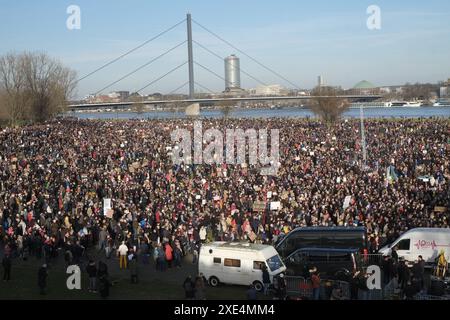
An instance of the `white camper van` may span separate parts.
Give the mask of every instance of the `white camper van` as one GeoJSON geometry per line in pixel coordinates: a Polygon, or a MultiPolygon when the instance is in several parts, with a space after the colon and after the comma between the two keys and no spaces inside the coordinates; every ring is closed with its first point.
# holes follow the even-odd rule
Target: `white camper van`
{"type": "Polygon", "coordinates": [[[396,240],[391,244],[387,245],[378,251],[384,255],[390,255],[392,248],[397,247],[397,253],[399,257],[403,257],[408,262],[415,262],[420,254],[427,264],[434,263],[440,251],[443,250],[448,261],[450,256],[450,229],[440,228],[415,228],[404,233],[396,240]]]}
{"type": "Polygon", "coordinates": [[[199,273],[203,273],[204,277],[208,280],[211,286],[216,286],[220,283],[243,285],[255,285],[255,289],[259,291],[262,290],[262,266],[265,265],[272,279],[276,275],[282,273],[286,268],[274,247],[267,245],[236,242],[215,242],[201,246],[199,260],[199,273]]]}

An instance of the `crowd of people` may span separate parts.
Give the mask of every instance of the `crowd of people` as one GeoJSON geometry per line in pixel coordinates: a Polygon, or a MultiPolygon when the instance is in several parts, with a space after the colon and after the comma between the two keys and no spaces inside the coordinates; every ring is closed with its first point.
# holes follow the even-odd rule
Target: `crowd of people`
{"type": "Polygon", "coordinates": [[[153,255],[158,270],[182,266],[182,257],[191,252],[196,260],[201,242],[217,240],[231,241],[240,240],[271,244],[297,226],[365,226],[368,232],[371,252],[375,252],[383,243],[397,238],[402,232],[414,227],[449,227],[450,212],[434,208],[450,206],[450,119],[366,119],[365,126],[367,157],[364,161],[359,120],[341,120],[331,125],[312,119],[202,119],[203,130],[214,127],[225,133],[227,128],[280,129],[280,167],[276,176],[262,176],[257,165],[236,165],[222,164],[200,165],[174,164],[171,157],[172,149],[171,131],[180,128],[193,129],[193,119],[108,121],[100,120],[58,120],[25,127],[0,129],[0,235],[4,255],[14,257],[42,256],[48,265],[63,249],[68,264],[78,262],[87,251],[94,247],[108,258],[113,254],[119,254],[122,268],[126,266],[130,252],[147,259],[153,255]],[[269,210],[272,201],[281,202],[278,210],[269,210]],[[104,199],[111,199],[111,210],[104,210],[104,199]],[[264,203],[265,209],[254,209],[255,202],[264,203]],[[347,206],[342,206],[347,196],[352,197],[347,206]]]}

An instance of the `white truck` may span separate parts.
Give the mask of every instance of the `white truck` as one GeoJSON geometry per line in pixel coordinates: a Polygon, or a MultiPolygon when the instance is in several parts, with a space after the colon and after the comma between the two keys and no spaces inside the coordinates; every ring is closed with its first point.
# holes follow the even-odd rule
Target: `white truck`
{"type": "Polygon", "coordinates": [[[411,263],[417,260],[419,255],[424,259],[427,265],[434,263],[441,250],[444,250],[447,261],[450,261],[450,229],[446,228],[414,228],[404,233],[396,240],[392,243],[385,246],[379,250],[379,253],[386,255],[390,255],[392,251],[392,248],[396,248],[397,253],[399,257],[403,257],[407,262],[411,263]]]}
{"type": "Polygon", "coordinates": [[[226,284],[247,285],[253,284],[256,290],[261,291],[263,287],[262,274],[262,267],[266,266],[272,281],[273,277],[285,271],[286,268],[282,260],[273,246],[238,242],[213,242],[202,246],[200,250],[199,259],[199,271],[208,281],[211,286],[216,286],[222,283],[226,284]]]}

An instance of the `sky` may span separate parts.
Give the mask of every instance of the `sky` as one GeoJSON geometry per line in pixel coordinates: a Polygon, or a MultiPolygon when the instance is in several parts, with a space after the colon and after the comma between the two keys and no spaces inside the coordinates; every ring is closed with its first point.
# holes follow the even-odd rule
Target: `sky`
{"type": "MultiPolygon", "coordinates": [[[[222,57],[235,54],[240,58],[241,68],[262,83],[282,85],[288,87],[311,88],[316,85],[318,75],[322,75],[326,84],[348,88],[365,79],[379,86],[421,82],[435,83],[450,78],[450,0],[409,1],[353,0],[342,1],[256,0],[130,0],[126,1],[58,0],[0,0],[0,55],[10,52],[33,51],[44,52],[76,71],[80,78],[186,18],[186,13],[191,12],[193,20],[193,39],[222,57]],[[71,4],[80,7],[80,29],[69,30],[66,23],[71,14],[66,11],[71,4]],[[374,4],[380,9],[379,29],[368,29],[367,21],[372,15],[367,9],[374,4]],[[237,51],[201,28],[199,24],[212,31],[243,52],[237,51]],[[255,59],[278,74],[271,73],[241,52],[255,59]]],[[[187,39],[185,22],[157,39],[78,83],[76,94],[77,99],[97,91],[187,39]]],[[[137,90],[187,61],[187,45],[184,43],[160,59],[101,92],[106,93],[116,90],[137,90]]],[[[224,62],[194,43],[194,61],[217,73],[218,77],[195,65],[196,91],[224,91],[224,62]]],[[[142,93],[171,92],[188,81],[188,67],[184,65],[161,80],[147,87],[142,93]]],[[[260,83],[241,73],[242,88],[252,88],[260,83]]],[[[177,93],[186,93],[188,89],[185,85],[177,93]]]]}

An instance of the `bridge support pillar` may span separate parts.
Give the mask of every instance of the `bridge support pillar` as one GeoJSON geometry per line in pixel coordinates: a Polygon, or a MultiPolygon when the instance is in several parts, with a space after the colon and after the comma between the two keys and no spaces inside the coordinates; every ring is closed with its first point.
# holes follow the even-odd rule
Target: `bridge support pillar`
{"type": "Polygon", "coordinates": [[[188,53],[188,57],[189,79],[189,98],[192,99],[194,98],[194,75],[193,58],[192,37],[192,30],[191,15],[189,12],[187,15],[187,35],[188,53]]]}

